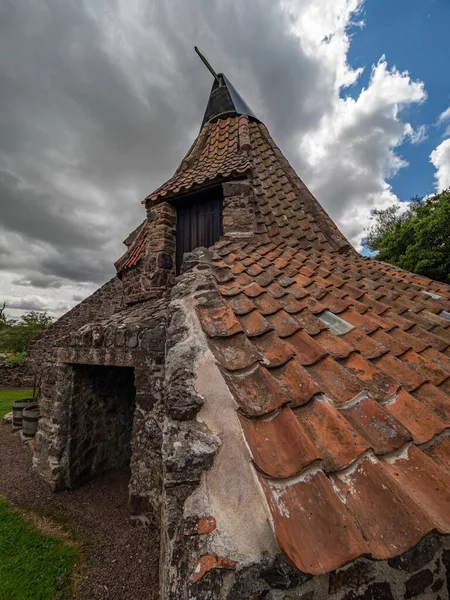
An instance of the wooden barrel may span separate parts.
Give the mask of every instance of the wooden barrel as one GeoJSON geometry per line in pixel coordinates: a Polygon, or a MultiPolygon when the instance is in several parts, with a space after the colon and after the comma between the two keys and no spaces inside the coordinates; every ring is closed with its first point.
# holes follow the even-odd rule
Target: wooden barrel
{"type": "Polygon", "coordinates": [[[13,402],[13,427],[22,427],[23,410],[32,405],[36,404],[36,400],[32,398],[29,398],[21,400],[17,400],[13,402]]]}
{"type": "Polygon", "coordinates": [[[40,417],[40,412],[38,404],[34,403],[23,410],[23,435],[26,437],[34,437],[36,434],[38,421],[40,417]]]}

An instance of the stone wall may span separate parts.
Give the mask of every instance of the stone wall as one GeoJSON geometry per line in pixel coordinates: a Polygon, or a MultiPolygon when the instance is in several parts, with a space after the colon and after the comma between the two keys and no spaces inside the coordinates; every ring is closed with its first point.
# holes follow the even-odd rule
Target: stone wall
{"type": "Polygon", "coordinates": [[[236,237],[250,236],[254,234],[256,225],[255,215],[253,205],[253,190],[249,181],[241,181],[227,182],[222,185],[224,198],[223,203],[223,230],[225,235],[236,237]]]}
{"type": "Polygon", "coordinates": [[[123,271],[121,275],[124,291],[124,303],[131,304],[162,296],[168,288],[174,284],[175,276],[176,223],[176,209],[168,202],[147,203],[147,221],[148,231],[144,255],[136,265],[123,271]]]}
{"type": "Polygon", "coordinates": [[[48,361],[56,360],[55,351],[58,341],[70,332],[75,331],[87,323],[110,316],[119,310],[122,305],[122,282],[115,276],[95,292],[61,317],[45,331],[34,339],[28,346],[28,353],[30,360],[34,363],[36,371],[40,371],[42,366],[48,361]]]}
{"type": "Polygon", "coordinates": [[[0,388],[32,388],[34,381],[34,374],[28,363],[10,363],[0,362],[0,388]]]}
{"type": "MultiPolygon", "coordinates": [[[[450,589],[450,538],[434,535],[428,535],[417,546],[399,557],[385,561],[377,561],[361,558],[338,570],[326,575],[312,577],[295,572],[281,559],[262,573],[264,581],[268,586],[263,596],[255,596],[270,600],[406,600],[412,599],[423,600],[448,600],[450,589]]],[[[232,597],[239,600],[245,596],[238,595],[232,597]]]]}

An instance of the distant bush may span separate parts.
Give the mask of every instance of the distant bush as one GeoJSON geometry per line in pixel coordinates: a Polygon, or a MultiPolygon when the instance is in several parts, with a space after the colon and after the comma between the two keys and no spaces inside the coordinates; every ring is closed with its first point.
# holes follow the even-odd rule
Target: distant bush
{"type": "MultiPolygon", "coordinates": [[[[3,308],[0,307],[0,352],[16,355],[25,353],[28,343],[40,333],[49,327],[52,322],[52,318],[45,313],[40,313],[33,311],[23,315],[19,320],[5,318],[4,310],[7,304],[3,303],[3,308]]],[[[19,360],[15,361],[13,362],[21,362],[19,360]]]]}
{"type": "Polygon", "coordinates": [[[399,204],[383,209],[374,209],[372,215],[373,224],[368,232],[365,244],[369,249],[377,253],[375,259],[396,265],[403,269],[446,283],[450,283],[450,188],[440,193],[424,199],[419,197],[413,198],[404,211],[400,211],[399,204]]]}
{"type": "Polygon", "coordinates": [[[27,354],[26,356],[26,351],[21,351],[23,352],[17,352],[10,354],[6,360],[6,364],[17,364],[24,363],[26,360],[27,354]]]}

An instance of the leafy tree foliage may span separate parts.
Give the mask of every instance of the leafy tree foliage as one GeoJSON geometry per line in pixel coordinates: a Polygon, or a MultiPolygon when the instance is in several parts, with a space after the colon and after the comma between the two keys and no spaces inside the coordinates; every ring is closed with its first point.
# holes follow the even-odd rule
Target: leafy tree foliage
{"type": "Polygon", "coordinates": [[[28,343],[41,332],[45,330],[52,322],[52,318],[45,313],[40,313],[33,311],[23,315],[19,320],[10,319],[6,318],[4,311],[7,304],[3,303],[3,308],[0,309],[0,352],[9,353],[25,353],[28,343]]]}
{"type": "Polygon", "coordinates": [[[365,243],[370,250],[377,252],[376,259],[396,265],[406,270],[446,283],[450,283],[450,189],[425,199],[417,197],[413,198],[407,208],[403,213],[397,205],[381,210],[374,209],[372,216],[374,223],[368,233],[365,243]]]}

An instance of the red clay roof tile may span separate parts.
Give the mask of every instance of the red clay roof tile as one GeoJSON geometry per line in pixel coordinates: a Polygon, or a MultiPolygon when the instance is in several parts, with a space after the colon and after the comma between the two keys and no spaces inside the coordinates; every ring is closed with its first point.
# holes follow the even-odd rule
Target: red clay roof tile
{"type": "Polygon", "coordinates": [[[330,357],[326,357],[320,361],[306,368],[312,377],[328,396],[334,400],[338,405],[347,402],[362,392],[365,388],[363,384],[355,377],[351,376],[343,367],[330,357]]]}
{"type": "Polygon", "coordinates": [[[334,359],[340,359],[348,357],[355,349],[345,341],[345,336],[340,336],[336,335],[327,329],[325,329],[313,337],[334,359]]]}
{"type": "Polygon", "coordinates": [[[436,439],[422,451],[428,456],[450,476],[450,438],[448,431],[436,439]]]}
{"type": "Polygon", "coordinates": [[[342,413],[345,417],[361,435],[367,441],[377,454],[384,454],[392,452],[411,439],[411,435],[409,431],[399,423],[387,409],[369,397],[366,397],[352,406],[342,409],[342,413]]]}
{"type": "Polygon", "coordinates": [[[260,355],[265,366],[269,368],[274,368],[283,365],[293,356],[294,352],[292,348],[284,341],[279,338],[275,332],[271,331],[267,333],[257,337],[252,340],[260,355]]]}
{"type": "Polygon", "coordinates": [[[450,477],[431,459],[412,444],[405,452],[395,459],[385,461],[385,468],[419,508],[424,515],[430,519],[438,531],[443,533],[449,531],[450,527],[450,477]]]}
{"type": "Polygon", "coordinates": [[[272,515],[277,541],[289,560],[305,573],[318,574],[331,571],[369,551],[358,528],[345,506],[337,496],[331,483],[320,470],[306,475],[298,481],[286,484],[278,484],[261,476],[260,479],[267,498],[272,515]]]}
{"type": "Polygon", "coordinates": [[[231,371],[244,369],[249,367],[262,358],[246,337],[244,333],[238,333],[230,339],[217,337],[210,339],[210,344],[216,358],[220,365],[231,371]]]}
{"type": "Polygon", "coordinates": [[[426,383],[417,389],[410,393],[421,402],[446,423],[450,425],[450,397],[437,387],[430,383],[426,383]]]}
{"type": "Polygon", "coordinates": [[[280,306],[279,302],[274,299],[269,293],[264,293],[252,299],[254,304],[262,314],[266,316],[274,313],[280,310],[280,306]]]}
{"type": "Polygon", "coordinates": [[[436,435],[442,432],[446,427],[446,423],[424,405],[403,389],[400,389],[394,398],[383,406],[395,417],[395,419],[412,433],[414,443],[421,444],[427,442],[436,435]]]}
{"type": "Polygon", "coordinates": [[[317,399],[295,410],[295,414],[306,430],[319,451],[320,457],[323,461],[323,466],[326,471],[334,471],[346,467],[370,447],[367,441],[363,439],[354,428],[332,404],[321,399],[317,399]]]}
{"type": "Polygon", "coordinates": [[[298,331],[291,336],[284,339],[295,349],[297,360],[303,365],[310,365],[327,355],[327,351],[322,348],[315,340],[304,331],[298,331]]]}
{"type": "Polygon", "coordinates": [[[261,419],[249,419],[240,415],[241,422],[246,439],[258,468],[265,474],[274,478],[288,478],[300,473],[304,468],[320,458],[319,452],[289,407],[281,407],[279,412],[261,419]]]}
{"type": "Polygon", "coordinates": [[[214,337],[227,337],[242,331],[242,328],[238,320],[231,309],[225,305],[210,308],[204,307],[197,311],[202,327],[209,336],[214,337]]]}
{"type": "Polygon", "coordinates": [[[417,388],[425,382],[427,378],[422,376],[422,374],[411,368],[404,361],[397,358],[392,354],[389,353],[384,355],[375,362],[376,366],[384,373],[394,380],[403,385],[406,390],[410,391],[417,388]]]}
{"type": "Polygon", "coordinates": [[[351,467],[348,471],[334,475],[332,479],[342,498],[345,498],[346,505],[353,515],[368,544],[371,554],[374,558],[383,559],[401,554],[415,545],[429,531],[433,528],[433,524],[427,517],[427,513],[421,511],[400,486],[387,475],[384,465],[374,458],[369,456],[363,458],[355,467],[351,467]]]}
{"type": "Polygon", "coordinates": [[[258,311],[256,309],[244,315],[241,315],[239,319],[242,326],[247,336],[252,337],[261,335],[266,332],[273,328],[270,322],[258,311]]]}
{"type": "Polygon", "coordinates": [[[241,293],[235,296],[227,298],[227,303],[232,309],[236,315],[244,315],[254,310],[255,309],[255,305],[245,294],[241,293]]]}
{"type": "Polygon", "coordinates": [[[278,379],[288,395],[291,407],[299,406],[310,400],[313,396],[321,391],[320,387],[314,382],[302,366],[293,358],[284,365],[278,368],[271,370],[272,375],[278,379]]]}
{"type": "Polygon", "coordinates": [[[423,380],[427,380],[430,381],[436,385],[440,384],[448,378],[450,374],[447,370],[443,368],[437,363],[423,355],[419,354],[412,350],[410,350],[401,356],[401,360],[419,373],[423,380]]]}
{"type": "Polygon", "coordinates": [[[283,310],[281,310],[271,315],[268,315],[267,318],[270,323],[275,329],[277,333],[280,337],[286,337],[290,336],[301,328],[301,325],[297,319],[283,310]]]}
{"type": "Polygon", "coordinates": [[[231,373],[223,372],[224,377],[238,404],[243,413],[250,416],[261,416],[277,409],[291,400],[291,396],[284,390],[280,382],[268,372],[266,368],[260,365],[258,365],[249,371],[242,373],[231,373]]]}

